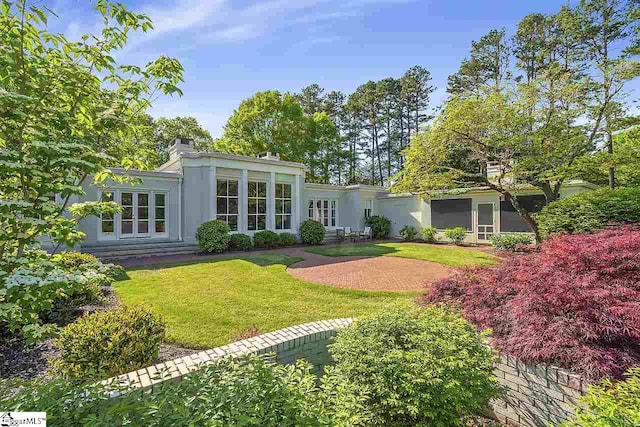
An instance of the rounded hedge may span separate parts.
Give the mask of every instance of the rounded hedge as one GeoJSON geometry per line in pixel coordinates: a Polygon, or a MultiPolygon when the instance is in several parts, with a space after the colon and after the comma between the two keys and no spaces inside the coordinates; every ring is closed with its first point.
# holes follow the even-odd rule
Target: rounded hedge
{"type": "Polygon", "coordinates": [[[420,231],[421,236],[424,241],[428,243],[435,243],[437,240],[437,231],[436,227],[428,226],[427,227],[423,227],[420,231]]]}
{"type": "Polygon", "coordinates": [[[545,235],[558,232],[578,233],[589,232],[604,228],[608,223],[633,223],[640,222],[640,188],[621,188],[616,190],[604,189],[582,193],[553,202],[544,208],[537,216],[538,225],[541,232],[545,235]]]}
{"type": "Polygon", "coordinates": [[[246,251],[250,250],[253,246],[253,242],[250,236],[243,234],[231,234],[229,242],[229,248],[233,250],[246,251]]]}
{"type": "Polygon", "coordinates": [[[291,233],[280,233],[279,236],[279,242],[280,246],[286,247],[289,246],[293,246],[297,244],[297,239],[295,235],[291,233]]]}
{"type": "Polygon", "coordinates": [[[399,233],[402,238],[407,241],[411,241],[415,239],[417,237],[418,233],[417,229],[413,226],[405,225],[400,231],[399,233]]]}
{"type": "Polygon", "coordinates": [[[389,219],[383,216],[374,215],[365,219],[365,224],[371,227],[372,233],[373,238],[384,238],[388,236],[390,232],[391,228],[391,223],[389,219]]]}
{"type": "Polygon", "coordinates": [[[369,318],[359,320],[351,326],[338,331],[334,344],[330,345],[330,352],[336,363],[333,374],[340,378],[340,382],[353,384],[356,392],[365,396],[365,407],[371,412],[371,425],[407,426],[420,425],[448,426],[459,425],[462,418],[472,415],[485,408],[490,399],[498,395],[498,385],[493,372],[493,351],[484,342],[485,337],[477,333],[475,327],[454,312],[439,306],[431,306],[421,310],[390,310],[369,318]]]}
{"type": "Polygon", "coordinates": [[[462,245],[466,236],[467,230],[463,227],[456,227],[452,228],[449,228],[444,231],[444,236],[456,245],[462,245]]]}
{"type": "Polygon", "coordinates": [[[263,248],[267,249],[272,248],[277,248],[280,244],[280,238],[278,234],[272,231],[268,230],[262,230],[254,234],[253,241],[255,248],[263,248]]]}
{"type": "Polygon", "coordinates": [[[66,378],[83,380],[109,377],[132,371],[148,365],[157,359],[160,346],[165,336],[165,326],[163,320],[156,314],[141,306],[122,306],[113,310],[86,315],[63,329],[55,342],[55,346],[60,350],[60,356],[53,362],[54,372],[66,378]]]}
{"type": "Polygon", "coordinates": [[[217,220],[212,220],[204,223],[199,226],[196,233],[196,239],[200,247],[208,252],[223,252],[228,248],[230,239],[230,228],[226,222],[217,220]]]}
{"type": "Polygon", "coordinates": [[[490,239],[492,246],[499,250],[508,251],[516,251],[520,246],[525,245],[529,245],[533,244],[533,239],[529,234],[513,233],[504,233],[502,234],[496,234],[492,235],[490,239]]]}
{"type": "Polygon", "coordinates": [[[299,231],[301,241],[306,244],[310,244],[315,245],[320,244],[324,240],[325,234],[325,229],[323,225],[319,222],[314,220],[309,219],[304,221],[301,225],[299,231]]]}

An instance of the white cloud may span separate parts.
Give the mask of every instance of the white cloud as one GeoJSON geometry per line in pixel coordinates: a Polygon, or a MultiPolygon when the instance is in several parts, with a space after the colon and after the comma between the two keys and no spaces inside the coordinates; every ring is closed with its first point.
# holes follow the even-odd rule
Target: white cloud
{"type": "Polygon", "coordinates": [[[241,24],[222,29],[208,34],[200,40],[217,40],[229,42],[236,42],[249,40],[258,37],[261,33],[255,25],[245,24],[241,24]]]}

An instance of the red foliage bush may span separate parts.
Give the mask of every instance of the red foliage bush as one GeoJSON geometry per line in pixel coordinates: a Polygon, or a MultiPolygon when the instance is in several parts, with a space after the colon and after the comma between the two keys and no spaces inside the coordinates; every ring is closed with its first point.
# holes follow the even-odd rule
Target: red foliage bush
{"type": "Polygon", "coordinates": [[[466,318],[481,328],[493,328],[493,341],[498,349],[528,362],[546,362],[568,368],[592,380],[604,377],[620,378],[628,367],[640,364],[640,226],[623,226],[594,234],[572,235],[557,235],[544,242],[537,252],[509,257],[502,264],[476,269],[434,283],[422,303],[454,302],[460,305],[466,318]]]}

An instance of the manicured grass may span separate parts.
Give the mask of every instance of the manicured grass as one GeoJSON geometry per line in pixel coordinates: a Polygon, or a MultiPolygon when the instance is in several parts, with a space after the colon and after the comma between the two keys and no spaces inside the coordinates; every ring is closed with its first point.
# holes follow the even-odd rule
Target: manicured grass
{"type": "Polygon", "coordinates": [[[421,260],[430,261],[454,267],[470,266],[491,264],[496,262],[497,258],[482,251],[448,246],[443,246],[409,243],[372,243],[370,244],[346,244],[331,246],[321,246],[306,248],[306,252],[327,256],[394,256],[421,260]]]}
{"type": "Polygon", "coordinates": [[[279,254],[269,254],[168,266],[150,266],[128,270],[126,279],[116,282],[113,287],[124,304],[147,304],[155,311],[163,315],[167,323],[167,340],[186,347],[199,348],[210,348],[228,343],[236,335],[254,326],[265,332],[305,322],[334,318],[361,316],[395,304],[408,304],[417,293],[402,293],[357,291],[307,283],[291,276],[285,271],[286,266],[301,259],[279,254]]]}

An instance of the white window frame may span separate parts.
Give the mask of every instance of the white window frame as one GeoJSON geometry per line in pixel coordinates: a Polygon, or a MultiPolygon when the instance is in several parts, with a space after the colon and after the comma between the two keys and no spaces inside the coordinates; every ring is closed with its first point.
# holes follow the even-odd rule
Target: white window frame
{"type": "Polygon", "coordinates": [[[132,193],[132,208],[134,212],[133,220],[134,234],[122,234],[121,224],[122,216],[120,212],[113,215],[114,227],[114,231],[105,233],[102,230],[102,223],[103,219],[102,215],[97,217],[97,241],[122,240],[139,240],[153,238],[167,238],[169,234],[170,215],[169,208],[169,189],[162,189],[129,188],[125,189],[112,189],[101,191],[97,200],[102,200],[103,193],[110,193],[113,200],[121,206],[122,197],[122,193],[132,193]],[[135,233],[137,225],[137,193],[143,193],[148,194],[149,199],[148,206],[148,233],[135,233]],[[163,194],[165,202],[164,209],[165,232],[156,232],[155,226],[156,222],[155,213],[155,194],[163,194]]]}
{"type": "Polygon", "coordinates": [[[228,223],[228,217],[235,216],[236,218],[236,229],[230,231],[233,233],[239,232],[240,228],[241,203],[240,186],[240,180],[236,178],[218,177],[216,180],[216,219],[224,221],[228,223]],[[217,186],[219,181],[225,181],[227,190],[227,194],[222,196],[221,197],[217,190],[217,186]],[[226,203],[227,209],[225,213],[219,212],[217,203],[219,198],[223,198],[226,199],[226,203]],[[236,199],[237,210],[237,214],[230,214],[229,211],[230,199],[236,199]],[[237,195],[235,196],[229,196],[229,182],[235,182],[237,190],[236,189],[237,195]],[[221,216],[226,217],[226,219],[218,218],[221,216]]]}
{"type": "Polygon", "coordinates": [[[339,226],[338,217],[338,199],[328,198],[314,198],[309,200],[307,206],[309,218],[318,221],[328,229],[334,229],[339,226]],[[326,219],[324,215],[325,206],[325,202],[327,202],[328,216],[326,219]],[[321,202],[321,208],[318,210],[317,202],[321,202]],[[325,218],[327,221],[327,225],[325,225],[325,218]],[[309,203],[311,203],[311,207],[309,207],[309,203]],[[333,224],[331,223],[333,218],[333,224]]]}
{"type": "Polygon", "coordinates": [[[374,215],[374,211],[373,206],[374,206],[373,199],[365,199],[364,201],[364,205],[363,214],[365,219],[366,219],[374,215]]]}
{"type": "Polygon", "coordinates": [[[254,179],[247,181],[247,192],[246,196],[247,202],[247,212],[245,213],[246,223],[247,232],[255,232],[267,230],[269,229],[269,207],[268,200],[270,196],[269,193],[269,186],[267,181],[254,179]],[[258,195],[254,196],[250,196],[251,186],[253,183],[257,188],[259,184],[263,184],[265,188],[265,196],[263,197],[258,195]],[[258,205],[260,200],[264,200],[265,206],[265,210],[264,214],[258,212],[258,205]],[[249,201],[253,199],[256,201],[256,213],[250,212],[249,201]],[[255,216],[256,229],[251,229],[249,225],[249,217],[255,216]],[[258,217],[262,216],[264,217],[264,228],[259,228],[258,217]]]}
{"type": "Polygon", "coordinates": [[[274,226],[276,230],[281,231],[291,231],[293,222],[293,184],[286,182],[275,182],[276,190],[274,197],[274,226]],[[279,219],[286,217],[287,215],[289,218],[289,228],[278,228],[279,224],[279,219]],[[290,212],[286,213],[284,206],[286,201],[290,202],[290,212]],[[282,186],[282,197],[277,197],[277,191],[278,186],[282,186]],[[289,186],[289,198],[285,197],[284,186],[289,186]],[[280,201],[282,208],[282,212],[277,212],[277,202],[280,201]]]}

